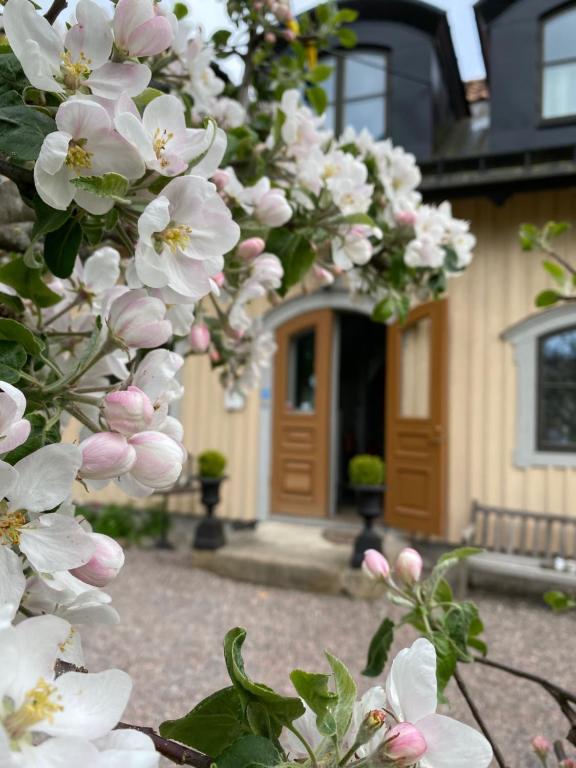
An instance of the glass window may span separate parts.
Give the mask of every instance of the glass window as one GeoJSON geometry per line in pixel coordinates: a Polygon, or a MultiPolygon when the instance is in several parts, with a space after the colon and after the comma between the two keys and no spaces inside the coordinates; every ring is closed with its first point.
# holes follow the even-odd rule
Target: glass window
{"type": "Polygon", "coordinates": [[[289,378],[289,405],[292,410],[308,413],[313,412],[315,407],[316,388],[315,365],[315,330],[307,330],[293,337],[290,344],[288,372],[289,378]]]}
{"type": "Polygon", "coordinates": [[[576,452],[576,327],[571,327],[540,337],[538,345],[539,386],[538,391],[538,432],[537,437],[538,451],[567,451],[576,452]]]}
{"type": "Polygon", "coordinates": [[[430,402],[429,404],[431,373],[431,321],[428,316],[409,326],[402,331],[401,354],[401,393],[400,413],[403,418],[429,418],[430,412],[430,402]]]}
{"type": "Polygon", "coordinates": [[[542,114],[545,119],[552,119],[576,115],[576,6],[555,15],[544,22],[543,39],[542,114]]]}
{"type": "Polygon", "coordinates": [[[326,114],[326,126],[333,129],[338,134],[342,133],[349,125],[359,131],[367,127],[377,139],[385,135],[386,127],[387,59],[384,51],[355,51],[327,57],[322,62],[334,67],[331,77],[322,84],[327,93],[329,105],[326,114]]]}

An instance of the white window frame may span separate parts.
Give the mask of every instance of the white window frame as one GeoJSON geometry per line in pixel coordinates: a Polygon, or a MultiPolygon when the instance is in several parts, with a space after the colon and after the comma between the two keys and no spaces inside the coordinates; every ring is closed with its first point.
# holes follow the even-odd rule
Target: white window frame
{"type": "Polygon", "coordinates": [[[538,369],[538,341],[541,336],[562,330],[576,323],[576,308],[570,303],[533,315],[509,328],[500,337],[513,345],[515,362],[517,367],[516,444],[514,455],[515,464],[520,468],[539,467],[559,467],[576,468],[576,452],[566,452],[542,451],[537,449],[538,369]]]}

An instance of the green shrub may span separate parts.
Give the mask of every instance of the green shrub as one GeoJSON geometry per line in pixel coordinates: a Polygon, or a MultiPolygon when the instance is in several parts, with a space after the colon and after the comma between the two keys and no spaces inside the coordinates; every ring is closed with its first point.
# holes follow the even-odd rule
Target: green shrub
{"type": "Polygon", "coordinates": [[[77,506],[76,511],[77,515],[85,518],[92,528],[94,532],[104,534],[119,541],[124,545],[139,545],[143,540],[153,540],[167,535],[171,523],[170,518],[163,507],[144,509],[108,504],[100,506],[77,506]]]}
{"type": "Polygon", "coordinates": [[[223,476],[227,461],[224,455],[217,451],[211,450],[201,453],[198,457],[198,473],[200,477],[213,478],[219,478],[223,476]]]}
{"type": "Polygon", "coordinates": [[[353,457],[349,463],[348,469],[350,482],[353,486],[368,485],[379,486],[385,482],[386,470],[384,461],[378,456],[364,454],[353,457]]]}

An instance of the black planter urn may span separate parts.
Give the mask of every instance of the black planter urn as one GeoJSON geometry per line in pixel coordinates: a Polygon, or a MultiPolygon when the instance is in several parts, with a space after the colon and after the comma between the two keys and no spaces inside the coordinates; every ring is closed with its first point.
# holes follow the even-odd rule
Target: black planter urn
{"type": "Polygon", "coordinates": [[[386,487],[385,485],[358,485],[354,487],[357,499],[357,511],[363,521],[363,528],[355,540],[350,564],[352,568],[359,569],[363,563],[364,554],[367,549],[374,549],[382,553],[382,538],[373,529],[374,522],[382,516],[383,510],[383,498],[386,487]]]}
{"type": "Polygon", "coordinates": [[[226,541],[223,522],[214,516],[214,510],[220,502],[220,487],[225,477],[214,478],[210,477],[197,477],[200,483],[201,497],[201,501],[205,509],[206,515],[199,523],[196,529],[193,545],[194,549],[207,550],[215,550],[225,545],[226,541]]]}

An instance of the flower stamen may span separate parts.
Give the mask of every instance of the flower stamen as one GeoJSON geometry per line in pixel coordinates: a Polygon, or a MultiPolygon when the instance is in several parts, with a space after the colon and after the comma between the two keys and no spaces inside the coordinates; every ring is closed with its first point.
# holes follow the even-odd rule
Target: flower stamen
{"type": "Polygon", "coordinates": [[[21,510],[16,512],[6,513],[0,516],[0,544],[6,544],[14,546],[18,546],[20,542],[20,529],[27,523],[25,515],[21,510]]]}
{"type": "Polygon", "coordinates": [[[156,156],[162,167],[166,167],[169,163],[167,159],[163,157],[164,151],[165,153],[167,143],[174,138],[174,132],[169,132],[165,129],[156,128],[153,140],[153,148],[156,156]]]}
{"type": "Polygon", "coordinates": [[[60,698],[55,687],[41,677],[34,688],[28,691],[22,704],[19,708],[4,719],[4,726],[13,741],[18,741],[25,735],[27,731],[42,721],[52,722],[56,713],[63,711],[63,706],[59,703],[60,698]]]}
{"type": "Polygon", "coordinates": [[[77,90],[80,84],[81,80],[87,78],[90,74],[92,61],[82,52],[80,52],[79,59],[75,62],[70,51],[66,51],[62,54],[61,61],[62,59],[61,69],[65,86],[71,90],[77,90]]]}
{"type": "Polygon", "coordinates": [[[75,170],[86,169],[90,169],[92,166],[92,161],[93,153],[88,151],[85,147],[86,140],[81,139],[70,141],[65,162],[66,166],[75,170]]]}
{"type": "Polygon", "coordinates": [[[158,234],[158,239],[162,242],[168,245],[171,251],[175,253],[179,249],[184,249],[189,242],[193,231],[191,227],[184,225],[173,225],[175,226],[170,226],[158,234]]]}

